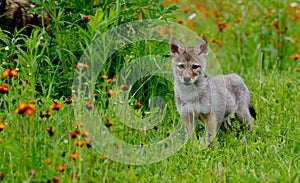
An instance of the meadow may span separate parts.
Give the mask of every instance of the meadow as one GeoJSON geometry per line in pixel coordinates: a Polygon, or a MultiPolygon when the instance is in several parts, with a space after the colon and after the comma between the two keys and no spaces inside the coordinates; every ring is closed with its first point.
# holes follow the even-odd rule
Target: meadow
{"type": "MultiPolygon", "coordinates": [[[[42,26],[32,25],[29,33],[25,28],[16,28],[0,25],[0,182],[300,182],[300,92],[300,39],[299,31],[300,23],[300,1],[259,0],[255,1],[189,0],[184,1],[174,0],[108,1],[91,0],[33,1],[37,6],[27,11],[47,13],[50,18],[49,24],[42,18],[42,26]],[[200,36],[205,34],[209,41],[210,55],[207,65],[208,74],[238,73],[242,76],[250,91],[252,103],[257,114],[252,133],[242,131],[236,123],[231,133],[219,131],[212,147],[206,148],[201,145],[204,128],[200,120],[195,141],[189,141],[180,148],[172,151],[172,135],[181,122],[175,106],[172,82],[156,76],[143,76],[130,85],[117,75],[125,67],[134,67],[143,68],[145,72],[151,68],[139,58],[156,55],[160,55],[166,66],[171,65],[168,43],[151,40],[133,42],[123,39],[124,45],[115,50],[101,66],[101,70],[94,69],[98,64],[84,60],[93,51],[101,51],[105,46],[95,44],[95,40],[111,30],[125,23],[149,19],[173,22],[200,36]],[[164,110],[165,115],[160,123],[153,122],[144,130],[130,127],[147,118],[156,119],[156,113],[152,108],[153,96],[160,96],[167,106],[164,110]],[[148,159],[139,163],[136,151],[153,144],[159,144],[162,151],[170,151],[169,156],[165,157],[157,151],[150,152],[148,159]],[[136,145],[132,151],[116,152],[114,138],[131,145],[136,145]],[[125,106],[121,111],[111,112],[119,103],[125,106]],[[101,136],[97,131],[97,127],[112,136],[101,136]],[[126,102],[120,97],[123,93],[128,97],[126,102]],[[95,113],[99,115],[98,122],[93,121],[95,113]],[[116,156],[128,156],[125,162],[116,156]],[[89,73],[93,79],[92,86],[89,85],[89,73]]],[[[179,30],[163,29],[154,36],[179,34],[179,30]]],[[[128,26],[121,30],[138,35],[132,27],[128,26]]]]}

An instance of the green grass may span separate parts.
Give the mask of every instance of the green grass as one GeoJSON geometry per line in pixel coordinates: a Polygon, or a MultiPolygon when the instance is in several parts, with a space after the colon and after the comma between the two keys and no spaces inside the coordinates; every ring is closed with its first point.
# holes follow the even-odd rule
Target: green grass
{"type": "MultiPolygon", "coordinates": [[[[291,1],[252,1],[248,2],[234,1],[191,1],[181,2],[166,0],[163,8],[157,0],[143,1],[138,3],[121,1],[104,3],[96,1],[92,3],[88,0],[83,4],[78,1],[67,1],[61,0],[56,5],[54,1],[37,2],[52,18],[51,24],[44,28],[34,27],[31,35],[24,35],[19,30],[7,31],[0,28],[0,74],[11,67],[17,69],[18,75],[11,77],[0,76],[0,85],[9,85],[9,93],[0,93],[0,156],[0,182],[55,182],[55,178],[62,182],[300,182],[300,92],[299,59],[294,59],[293,55],[300,54],[298,29],[300,22],[296,8],[300,6],[289,8],[291,1]],[[203,148],[198,140],[190,141],[171,156],[156,163],[139,165],[127,164],[111,160],[100,152],[95,144],[107,140],[99,138],[97,142],[89,142],[88,133],[84,131],[87,124],[91,124],[89,120],[78,121],[75,117],[80,109],[74,108],[76,101],[73,93],[72,104],[66,104],[66,97],[72,95],[74,73],[78,72],[75,66],[88,46],[105,32],[123,23],[145,18],[180,22],[198,34],[206,34],[210,42],[210,59],[207,64],[209,73],[228,73],[235,72],[241,75],[250,90],[252,102],[257,113],[257,118],[251,133],[236,129],[228,134],[220,130],[212,148],[203,148]],[[33,115],[29,117],[24,114],[15,114],[21,103],[31,103],[35,108],[28,107],[26,113],[33,111],[33,115]],[[59,110],[48,109],[55,102],[64,104],[59,110]],[[48,118],[40,116],[40,111],[44,114],[48,111],[53,114],[48,118]],[[220,22],[227,25],[220,32],[220,22]],[[89,23],[84,19],[87,14],[91,17],[89,23]],[[58,171],[58,165],[63,165],[64,171],[58,171]],[[85,125],[76,128],[75,124],[81,123],[85,125]],[[196,17],[190,20],[189,16],[195,13],[196,17]],[[177,10],[169,5],[178,5],[177,10]]],[[[158,77],[143,78],[129,88],[129,107],[138,117],[153,117],[149,109],[150,98],[156,95],[161,96],[168,105],[166,118],[156,126],[145,131],[139,131],[126,126],[117,118],[116,113],[107,113],[111,98],[119,96],[123,91],[112,82],[107,82],[112,78],[116,79],[116,73],[136,59],[149,55],[163,55],[168,62],[168,45],[153,41],[128,44],[120,49],[110,57],[97,77],[95,89],[96,98],[83,98],[93,103],[91,110],[87,110],[83,104],[84,116],[86,120],[97,111],[101,116],[98,122],[105,130],[109,131],[117,138],[129,144],[146,145],[162,141],[173,132],[180,120],[175,107],[172,83],[158,77]],[[109,89],[113,89],[116,95],[109,97],[109,89]],[[105,127],[107,119],[113,126],[105,127]],[[109,77],[100,79],[100,75],[109,77]],[[142,106],[136,106],[137,100],[142,106]]],[[[202,137],[204,130],[200,121],[197,136],[202,137]]],[[[89,133],[94,134],[90,128],[89,133]]]]}

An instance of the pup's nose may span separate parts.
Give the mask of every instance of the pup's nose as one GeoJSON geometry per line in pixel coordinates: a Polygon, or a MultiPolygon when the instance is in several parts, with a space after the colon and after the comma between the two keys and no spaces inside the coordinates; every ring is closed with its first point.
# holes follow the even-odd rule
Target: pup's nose
{"type": "Polygon", "coordinates": [[[191,78],[189,77],[184,77],[184,81],[185,83],[189,83],[191,80],[191,78]]]}

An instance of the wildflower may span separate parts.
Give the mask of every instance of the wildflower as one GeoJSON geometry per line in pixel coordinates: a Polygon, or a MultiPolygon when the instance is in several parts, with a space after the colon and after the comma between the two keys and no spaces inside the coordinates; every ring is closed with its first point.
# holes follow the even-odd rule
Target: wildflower
{"type": "Polygon", "coordinates": [[[105,156],[101,155],[100,156],[99,154],[98,159],[102,160],[105,159],[105,156]]]}
{"type": "Polygon", "coordinates": [[[93,106],[92,102],[87,102],[86,105],[85,105],[88,110],[90,110],[94,107],[93,106]]]}
{"type": "Polygon", "coordinates": [[[204,15],[205,15],[209,17],[210,16],[210,12],[206,10],[204,11],[204,15]]]}
{"type": "Polygon", "coordinates": [[[106,121],[105,126],[107,126],[109,128],[116,123],[112,121],[107,118],[106,121]]]}
{"type": "Polygon", "coordinates": [[[74,66],[74,67],[76,70],[80,70],[84,71],[90,68],[90,66],[86,64],[80,63],[79,64],[74,66]]]}
{"type": "Polygon", "coordinates": [[[123,83],[120,87],[123,91],[127,91],[128,89],[128,85],[125,83],[123,83]]]}
{"type": "Polygon", "coordinates": [[[105,75],[101,75],[100,78],[103,79],[108,79],[108,76],[104,74],[105,75]]]}
{"type": "Polygon", "coordinates": [[[72,132],[71,131],[70,135],[72,139],[76,139],[78,134],[79,135],[80,135],[80,131],[78,130],[76,130],[72,132]]]}
{"type": "Polygon", "coordinates": [[[45,114],[44,114],[46,118],[48,118],[52,116],[52,113],[47,110],[45,114]]]}
{"type": "Polygon", "coordinates": [[[269,13],[266,17],[267,18],[272,18],[273,17],[273,13],[269,13]]]}
{"type": "Polygon", "coordinates": [[[52,177],[52,182],[55,183],[60,183],[60,182],[59,178],[55,177],[52,177]]]}
{"type": "Polygon", "coordinates": [[[6,130],[6,125],[0,122],[0,132],[4,130],[5,128],[6,130]]]}
{"type": "Polygon", "coordinates": [[[116,94],[115,93],[114,91],[110,89],[108,92],[108,96],[111,97],[116,94]]]}
{"type": "Polygon", "coordinates": [[[64,172],[66,169],[67,168],[63,165],[59,165],[58,164],[57,169],[59,172],[64,172]]]}
{"type": "Polygon", "coordinates": [[[45,164],[50,164],[51,162],[51,160],[50,159],[46,159],[45,162],[45,164]]]}
{"type": "Polygon", "coordinates": [[[297,72],[299,72],[300,71],[300,67],[296,67],[295,70],[297,72]]]}
{"type": "Polygon", "coordinates": [[[108,79],[107,78],[106,84],[115,83],[116,83],[116,80],[112,78],[108,79]]]}
{"type": "Polygon", "coordinates": [[[87,147],[87,148],[91,148],[92,147],[91,142],[92,141],[89,141],[85,143],[87,147]]]}
{"type": "Polygon", "coordinates": [[[40,113],[40,117],[43,118],[45,117],[45,113],[44,115],[42,110],[40,110],[39,113],[40,113]]]}
{"type": "Polygon", "coordinates": [[[79,153],[73,152],[72,155],[69,156],[69,159],[71,159],[75,160],[79,158],[79,153]]]}
{"type": "Polygon", "coordinates": [[[183,13],[185,13],[189,12],[190,8],[188,7],[184,7],[182,10],[183,13]]]}
{"type": "Polygon", "coordinates": [[[51,138],[54,134],[53,129],[52,131],[52,127],[48,127],[44,129],[48,132],[48,133],[51,138]]]}
{"type": "Polygon", "coordinates": [[[22,105],[21,103],[15,111],[15,114],[24,114],[28,116],[29,117],[33,115],[34,113],[35,106],[33,104],[27,103],[22,103],[22,105]]]}
{"type": "Polygon", "coordinates": [[[190,27],[193,27],[194,25],[193,21],[189,20],[187,22],[186,20],[186,24],[190,27]]]}
{"type": "Polygon", "coordinates": [[[75,122],[77,123],[74,123],[73,127],[74,125],[74,128],[82,127],[86,125],[85,124],[80,122],[75,122]]]}
{"type": "Polygon", "coordinates": [[[1,172],[0,173],[0,181],[2,181],[6,175],[5,173],[1,172]]]}
{"type": "Polygon", "coordinates": [[[196,8],[200,11],[204,10],[204,7],[203,6],[199,6],[196,8]]]}
{"type": "Polygon", "coordinates": [[[291,57],[292,60],[296,60],[300,57],[299,56],[298,54],[295,54],[291,55],[291,57]]]}
{"type": "Polygon", "coordinates": [[[166,149],[168,146],[168,141],[164,141],[163,143],[166,149]]]}
{"type": "Polygon", "coordinates": [[[66,100],[65,101],[66,104],[71,104],[72,103],[71,96],[67,96],[66,100]]]}
{"type": "Polygon", "coordinates": [[[98,97],[99,96],[101,95],[99,94],[95,94],[97,93],[93,94],[93,96],[97,101],[98,97]]]}
{"type": "Polygon", "coordinates": [[[271,24],[277,29],[279,29],[279,24],[278,20],[276,20],[271,24]]]}
{"type": "Polygon", "coordinates": [[[179,24],[183,24],[183,20],[181,19],[179,19],[178,22],[179,24]]]}
{"type": "Polygon", "coordinates": [[[86,15],[85,17],[85,21],[87,22],[91,22],[89,21],[91,20],[89,15],[86,15]]]}
{"type": "Polygon", "coordinates": [[[136,101],[135,103],[135,107],[138,108],[142,107],[142,104],[140,102],[136,101]]]}
{"type": "Polygon", "coordinates": [[[223,32],[223,28],[224,29],[228,26],[226,22],[222,22],[220,21],[218,22],[219,32],[223,32]]]}
{"type": "Polygon", "coordinates": [[[58,111],[61,107],[62,109],[63,104],[62,104],[58,102],[54,102],[51,106],[50,104],[49,110],[57,110],[58,111]]]}
{"type": "Polygon", "coordinates": [[[30,176],[32,176],[32,177],[36,175],[36,170],[35,169],[31,169],[30,172],[30,176]]]}
{"type": "Polygon", "coordinates": [[[86,138],[90,137],[90,133],[88,131],[84,130],[82,136],[86,138]]]}
{"type": "Polygon", "coordinates": [[[74,145],[82,147],[82,146],[86,145],[88,148],[91,147],[91,143],[83,140],[79,142],[78,141],[74,142],[74,145]]]}
{"type": "Polygon", "coordinates": [[[238,24],[239,23],[244,19],[241,17],[238,18],[235,18],[234,21],[234,23],[238,24]]]}
{"type": "Polygon", "coordinates": [[[18,76],[18,74],[17,70],[13,68],[8,68],[10,69],[5,70],[3,74],[3,76],[4,78],[18,76]]]}
{"type": "Polygon", "coordinates": [[[221,15],[221,13],[217,11],[216,13],[215,11],[215,15],[216,17],[220,17],[221,15]]]}
{"type": "Polygon", "coordinates": [[[9,89],[9,86],[6,84],[2,84],[4,85],[0,85],[0,94],[3,94],[8,93],[9,89]]]}

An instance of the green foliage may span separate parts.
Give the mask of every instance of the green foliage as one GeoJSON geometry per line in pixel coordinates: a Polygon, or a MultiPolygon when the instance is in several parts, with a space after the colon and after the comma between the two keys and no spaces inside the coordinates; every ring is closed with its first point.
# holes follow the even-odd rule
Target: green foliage
{"type": "MultiPolygon", "coordinates": [[[[298,32],[299,22],[299,4],[295,7],[290,7],[291,2],[270,0],[248,1],[194,1],[190,0],[186,2],[153,0],[125,1],[75,0],[41,1],[34,0],[36,7],[28,9],[29,13],[38,12],[47,13],[52,20],[47,25],[45,19],[42,27],[32,25],[32,32],[28,35],[22,30],[7,31],[0,25],[0,73],[2,74],[8,69],[15,68],[19,75],[5,77],[0,75],[0,86],[9,85],[9,92],[0,91],[0,182],[53,182],[57,179],[62,182],[216,182],[300,182],[300,136],[299,119],[300,93],[299,58],[291,57],[299,54],[299,36],[298,32]],[[188,142],[184,147],[168,158],[157,163],[144,165],[127,165],[113,161],[103,156],[93,148],[93,142],[88,141],[88,132],[84,132],[86,121],[75,121],[74,110],[67,97],[71,95],[74,76],[78,62],[88,47],[104,33],[124,23],[145,19],[159,19],[177,21],[200,34],[206,34],[210,42],[210,54],[218,59],[224,73],[233,71],[241,74],[251,91],[252,102],[258,115],[252,133],[241,131],[237,124],[231,134],[220,131],[213,147],[203,149],[198,140],[188,142]],[[173,3],[182,8],[177,10],[173,3]],[[23,109],[20,104],[28,106],[23,109]],[[196,17],[190,18],[195,13],[196,17]]],[[[117,138],[130,144],[147,145],[164,139],[171,134],[180,120],[174,105],[173,84],[159,77],[153,76],[142,78],[129,88],[130,100],[128,104],[136,116],[143,118],[152,115],[149,109],[152,96],[161,96],[167,103],[167,115],[161,123],[146,131],[132,129],[123,124],[116,116],[117,111],[107,114],[111,93],[116,75],[121,69],[138,58],[149,55],[160,55],[168,58],[169,53],[167,44],[154,41],[141,41],[123,46],[111,56],[103,67],[98,78],[95,90],[96,97],[89,107],[93,109],[99,107],[99,112],[103,118],[98,122],[107,126],[107,130],[117,138]]],[[[203,131],[200,120],[197,137],[201,138],[203,131]]],[[[208,62],[207,71],[216,67],[208,62]]]]}

